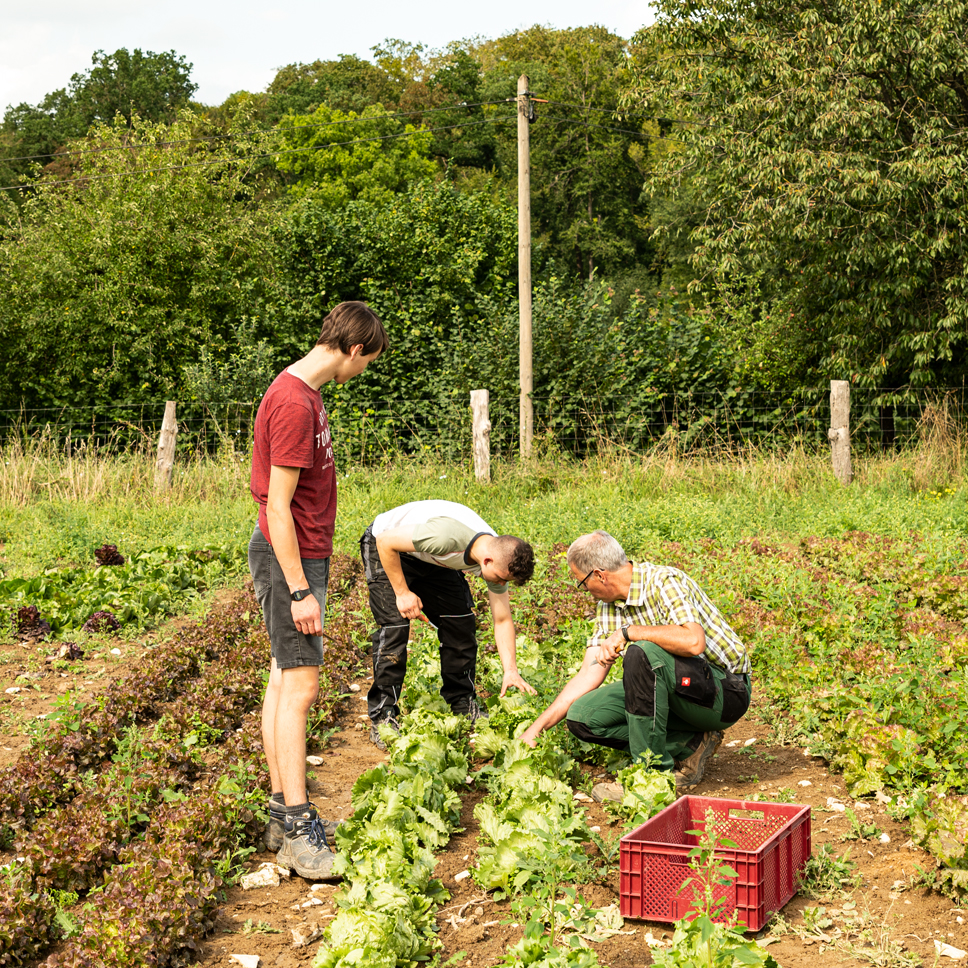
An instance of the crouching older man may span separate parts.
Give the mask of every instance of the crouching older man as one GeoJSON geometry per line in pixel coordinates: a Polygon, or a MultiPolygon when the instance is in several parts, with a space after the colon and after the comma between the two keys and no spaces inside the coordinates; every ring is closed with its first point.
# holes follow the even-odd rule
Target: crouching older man
{"type": "MultiPolygon", "coordinates": [[[[598,531],[577,538],[567,552],[567,562],[579,589],[587,590],[597,602],[596,626],[580,670],[521,738],[532,746],[541,732],[565,719],[569,730],[582,740],[630,752],[634,761],[650,751],[657,768],[674,771],[677,789],[681,794],[701,781],[706,765],[723,740],[723,730],[741,718],[748,709],[751,695],[750,662],[744,644],[696,582],[677,569],[646,562],[629,562],[621,545],[607,532],[598,531]],[[603,686],[610,667],[624,650],[623,679],[603,686]]],[[[599,784],[592,792],[596,799],[622,799],[620,784],[599,784]]]]}

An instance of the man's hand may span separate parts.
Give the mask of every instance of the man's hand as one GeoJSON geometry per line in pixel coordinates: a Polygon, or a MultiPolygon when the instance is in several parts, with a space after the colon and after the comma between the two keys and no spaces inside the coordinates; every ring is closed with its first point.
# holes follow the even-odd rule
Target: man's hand
{"type": "Polygon", "coordinates": [[[408,590],[404,594],[396,596],[396,605],[398,610],[402,617],[409,619],[414,619],[418,617],[422,610],[422,601],[416,594],[408,590]]]}
{"type": "Polygon", "coordinates": [[[311,594],[299,601],[292,601],[291,606],[292,615],[297,631],[307,635],[322,635],[322,629],[321,614],[319,604],[314,595],[311,594]]]}
{"type": "Polygon", "coordinates": [[[531,748],[535,748],[537,744],[536,740],[540,732],[534,732],[534,727],[532,726],[518,737],[523,742],[531,748]]]}
{"type": "Polygon", "coordinates": [[[500,697],[504,697],[509,688],[516,688],[521,691],[533,695],[537,693],[537,690],[529,684],[516,672],[505,672],[503,677],[502,688],[500,693],[500,697]]]}
{"type": "Polygon", "coordinates": [[[609,668],[621,654],[627,643],[620,629],[610,635],[599,647],[597,659],[599,665],[609,668]]]}

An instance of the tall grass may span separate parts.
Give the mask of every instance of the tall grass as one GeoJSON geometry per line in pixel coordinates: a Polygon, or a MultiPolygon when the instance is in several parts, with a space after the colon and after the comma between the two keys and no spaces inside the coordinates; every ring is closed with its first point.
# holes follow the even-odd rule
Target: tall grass
{"type": "MultiPolygon", "coordinates": [[[[968,440],[951,410],[942,402],[925,410],[916,446],[903,451],[855,460],[855,483],[843,488],[833,479],[828,455],[792,442],[787,448],[684,451],[674,438],[641,455],[603,443],[597,455],[580,461],[557,452],[547,441],[539,441],[533,461],[496,463],[491,483],[477,483],[470,468],[431,461],[392,460],[380,467],[340,466],[336,549],[352,552],[361,530],[378,512],[409,500],[443,498],[469,504],[501,531],[519,533],[544,547],[601,526],[615,533],[631,552],[652,539],[684,540],[710,536],[731,541],[750,534],[833,534],[848,530],[964,534],[968,528],[964,466],[968,440]]],[[[177,462],[171,487],[158,492],[154,482],[154,449],[150,442],[123,453],[84,445],[65,451],[49,433],[7,442],[0,450],[0,566],[10,575],[89,559],[93,548],[108,541],[129,552],[160,544],[234,544],[243,549],[255,520],[255,505],[248,491],[249,454],[228,445],[215,457],[195,457],[177,462]]]]}
{"type": "Polygon", "coordinates": [[[170,490],[156,491],[154,485],[155,455],[153,442],[147,439],[120,452],[110,440],[101,446],[86,442],[75,442],[65,447],[52,432],[46,430],[34,436],[13,438],[0,447],[0,507],[23,507],[40,500],[55,500],[91,503],[116,500],[181,502],[233,496],[248,486],[248,455],[226,445],[216,458],[194,458],[177,465],[170,490]]]}

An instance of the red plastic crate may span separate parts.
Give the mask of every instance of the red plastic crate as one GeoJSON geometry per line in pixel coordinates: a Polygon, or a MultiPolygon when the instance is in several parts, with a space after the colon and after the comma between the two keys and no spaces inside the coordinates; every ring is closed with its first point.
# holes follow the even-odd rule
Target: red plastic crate
{"type": "Polygon", "coordinates": [[[736,910],[739,920],[754,932],[762,928],[773,913],[783,907],[795,894],[797,875],[811,855],[811,814],[809,806],[684,796],[620,840],[620,909],[623,917],[672,922],[688,916],[702,889],[698,883],[686,884],[694,875],[688,854],[700,839],[687,831],[704,830],[706,810],[714,810],[719,838],[733,840],[738,848],[717,847],[716,856],[739,874],[728,886],[717,888],[717,894],[727,899],[719,920],[727,920],[736,910]]]}

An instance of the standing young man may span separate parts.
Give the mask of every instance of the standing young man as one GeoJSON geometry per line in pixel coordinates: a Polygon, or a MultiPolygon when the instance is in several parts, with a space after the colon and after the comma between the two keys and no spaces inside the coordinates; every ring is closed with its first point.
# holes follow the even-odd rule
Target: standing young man
{"type": "Polygon", "coordinates": [[[341,385],[361,373],[389,344],[381,319],[363,302],[343,302],[324,318],[320,338],[308,354],[282,372],[268,388],[256,417],[250,490],[259,506],[258,524],[248,546],[249,565],[271,644],[270,674],[262,711],[262,732],[271,783],[270,820],[266,834],[267,847],[278,850],[277,862],[312,880],[330,878],[333,859],[323,824],[309,800],[306,785],[306,733],[308,713],[317,696],[323,652],[322,630],[337,503],[334,457],[327,416],[319,390],[329,380],[341,385]]]}
{"type": "Polygon", "coordinates": [[[470,508],[454,502],[431,500],[408,503],[380,514],[366,530],[360,541],[371,610],[379,628],[371,635],[374,678],[368,697],[371,741],[381,750],[387,749],[378,729],[381,724],[398,729],[399,701],[406,669],[410,621],[424,612],[437,629],[440,646],[442,685],[441,694],[455,713],[467,716],[472,722],[488,713],[478,705],[475,687],[477,644],[473,603],[464,573],[480,576],[486,581],[496,643],[504,671],[502,697],[510,686],[532,693],[536,691],[520,677],[516,664],[516,639],[507,586],[510,581],[522,586],[533,574],[534,562],[532,546],[518,537],[498,534],[470,508]]]}

